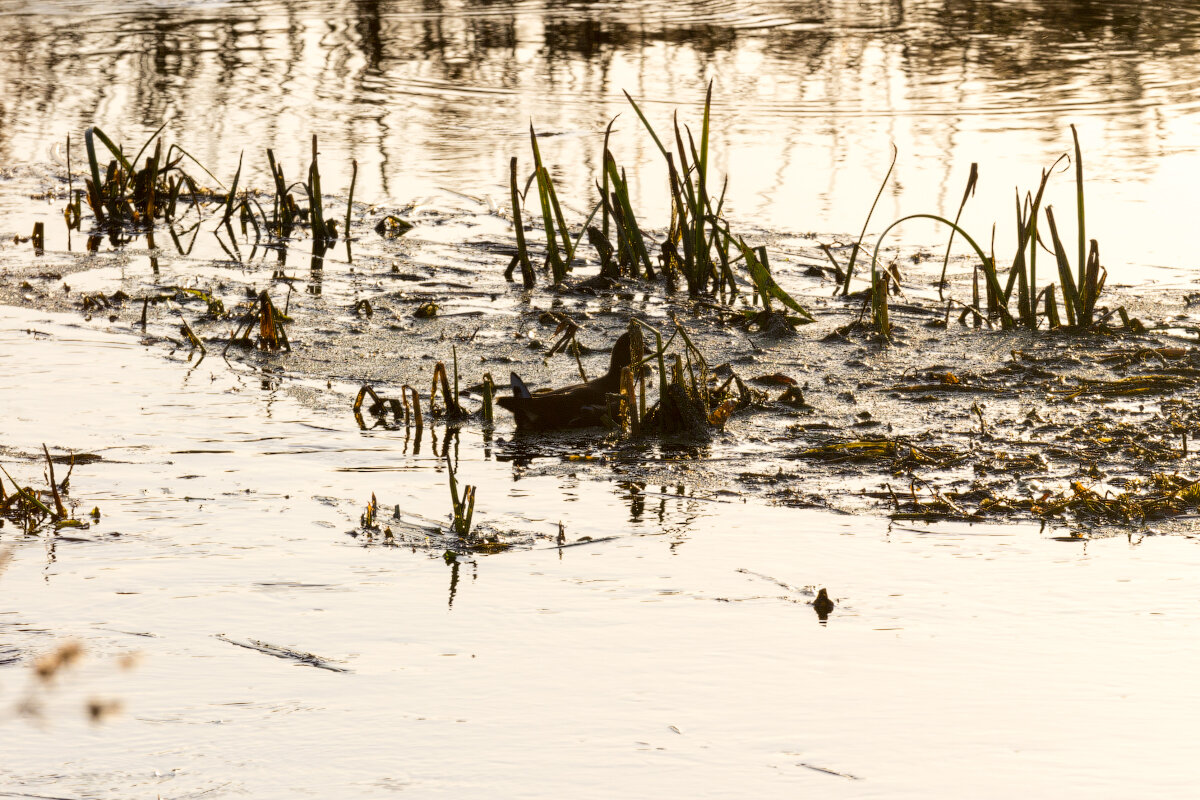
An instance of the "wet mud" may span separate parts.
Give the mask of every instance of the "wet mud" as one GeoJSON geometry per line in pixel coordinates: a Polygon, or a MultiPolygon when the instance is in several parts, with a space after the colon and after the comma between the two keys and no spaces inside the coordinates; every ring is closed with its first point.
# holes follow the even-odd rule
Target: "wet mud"
{"type": "MultiPolygon", "coordinates": [[[[120,239],[67,233],[70,250],[38,250],[18,236],[5,240],[0,302],[50,311],[74,310],[90,324],[128,333],[183,364],[203,357],[237,359],[272,381],[326,381],[322,404],[345,404],[347,425],[356,425],[351,396],[365,383],[383,398],[414,390],[422,398],[425,428],[413,430],[410,447],[450,447],[457,429],[477,426],[494,458],[512,463],[513,476],[567,474],[619,484],[630,494],[681,491],[719,497],[758,495],[776,503],[922,520],[1043,519],[1083,536],[1128,526],[1164,525],[1195,514],[1200,495],[1195,464],[1200,413],[1193,400],[1200,373],[1193,308],[1184,290],[1155,297],[1109,289],[1103,301],[1124,306],[1149,327],[1146,333],[1005,332],[958,317],[935,294],[941,258],[921,249],[887,254],[904,272],[889,306],[894,335],[886,342],[855,323],[870,317],[864,295],[834,296],[836,282],[825,248],[845,253],[848,238],[751,234],[771,250],[774,276],[817,320],[793,329],[777,315],[763,316],[748,282],[737,295],[693,297],[646,280],[598,279],[602,254],[584,245],[567,281],[553,288],[542,273],[534,290],[504,279],[514,249],[511,224],[484,200],[445,192],[397,210],[355,205],[351,236],[316,254],[307,240],[265,244],[246,228],[223,240],[212,221],[198,225],[189,249],[174,229],[120,239]],[[507,395],[509,372],[518,372],[531,387],[559,386],[603,373],[611,345],[633,317],[668,334],[682,326],[706,362],[709,385],[740,385],[739,406],[723,424],[692,435],[640,436],[600,427],[559,433],[516,433],[510,414],[496,407],[492,423],[482,413],[485,380],[507,395]],[[444,397],[429,407],[435,364],[456,370],[462,415],[446,413],[444,397]],[[287,345],[265,343],[255,315],[265,296],[275,308],[287,345]],[[399,235],[384,223],[391,217],[414,225],[399,235]],[[570,346],[560,347],[564,328],[575,333],[570,346]]],[[[948,296],[969,296],[970,261],[953,261],[948,296]]],[[[365,428],[413,426],[413,420],[363,412],[358,419],[365,428]]]]}

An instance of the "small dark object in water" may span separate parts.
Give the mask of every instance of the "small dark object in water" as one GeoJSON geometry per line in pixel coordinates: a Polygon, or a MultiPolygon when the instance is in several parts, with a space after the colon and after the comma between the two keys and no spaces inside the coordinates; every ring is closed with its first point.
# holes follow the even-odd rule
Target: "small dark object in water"
{"type": "Polygon", "coordinates": [[[496,398],[497,404],[512,412],[519,430],[543,430],[599,426],[608,412],[607,395],[619,393],[621,370],[633,362],[630,346],[630,335],[627,331],[619,337],[613,347],[608,372],[590,381],[558,389],[544,389],[531,393],[516,373],[510,374],[513,396],[496,398]]]}
{"type": "Polygon", "coordinates": [[[821,588],[818,593],[812,604],[817,614],[820,621],[825,622],[835,607],[835,603],[828,597],[826,588],[821,588]]]}

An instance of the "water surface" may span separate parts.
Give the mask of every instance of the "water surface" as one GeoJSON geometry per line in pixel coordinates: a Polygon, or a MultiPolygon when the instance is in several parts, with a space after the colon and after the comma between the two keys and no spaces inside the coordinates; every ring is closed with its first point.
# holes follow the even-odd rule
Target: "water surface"
{"type": "MultiPolygon", "coordinates": [[[[1012,187],[1034,188],[1040,171],[1071,147],[1069,124],[1079,128],[1091,181],[1088,212],[1114,280],[1130,282],[1161,276],[1149,267],[1186,268],[1189,254],[1189,210],[1200,165],[1198,124],[1200,12],[1188,2],[1090,2],[1085,0],[826,2],[288,2],[258,0],[243,3],[179,2],[0,4],[0,30],[11,45],[0,58],[0,165],[60,162],[66,135],[96,123],[118,140],[139,142],[165,121],[168,134],[227,181],[243,149],[261,178],[264,147],[273,146],[295,176],[307,161],[310,133],[321,135],[329,192],[347,190],[350,158],[360,162],[359,197],[401,204],[437,185],[506,203],[508,158],[527,160],[529,122],[548,138],[541,144],[569,205],[590,207],[603,127],[621,113],[613,149],[632,173],[644,207],[663,209],[665,173],[653,145],[640,129],[622,93],[638,98],[664,133],[675,108],[694,126],[706,81],[715,82],[714,167],[731,177],[728,206],[735,218],[775,231],[857,233],[895,145],[901,158],[874,227],[912,211],[954,212],[974,160],[984,178],[967,220],[982,240],[998,220],[1002,255],[1012,229],[1012,187]]],[[[1051,199],[1068,209],[1073,198],[1065,175],[1051,199]]],[[[913,241],[939,241],[942,233],[921,227],[907,233],[913,241]]]]}
{"type": "MultiPolygon", "coordinates": [[[[1200,708],[1195,536],[1145,531],[1091,541],[1028,524],[904,526],[879,518],[782,507],[696,487],[684,469],[660,485],[632,486],[598,470],[524,470],[475,424],[454,435],[430,424],[418,454],[403,431],[358,431],[347,410],[357,385],[285,376],[269,359],[197,360],[104,319],[3,308],[0,327],[0,462],[27,483],[41,482],[40,447],[101,455],[71,477],[79,514],[98,506],[99,525],[32,537],[0,528],[11,562],[0,576],[0,791],[62,797],[454,797],[833,796],[837,797],[1190,796],[1200,779],[1189,736],[1200,708]],[[437,537],[393,547],[360,531],[360,515],[374,493],[385,510],[445,522],[449,506],[443,449],[478,491],[478,523],[519,540],[518,548],[447,562],[437,537]],[[49,687],[35,682],[29,665],[68,639],[84,643],[86,660],[49,687]],[[329,670],[232,644],[230,639],[315,654],[329,670]],[[94,726],[82,712],[89,698],[121,700],[124,712],[94,726]],[[839,605],[824,625],[807,602],[825,585],[839,605]],[[43,710],[40,719],[17,713],[30,700],[43,710]],[[570,547],[555,546],[561,521],[570,547]]],[[[694,125],[704,83],[714,81],[714,151],[735,220],[773,234],[819,232],[827,241],[857,230],[896,144],[901,158],[873,228],[902,213],[955,209],[972,160],[984,173],[968,222],[977,231],[1010,219],[1013,182],[1027,186],[1070,145],[1069,123],[1079,127],[1089,173],[1089,218],[1115,282],[1188,281],[1197,144],[1199,14],[1189,3],[996,2],[204,2],[0,3],[0,204],[6,229],[26,234],[31,217],[46,220],[51,250],[66,248],[59,200],[29,199],[65,178],[65,139],[96,123],[118,140],[139,141],[166,121],[168,136],[227,179],[243,150],[261,182],[262,148],[272,145],[295,176],[319,133],[329,192],[344,192],[352,158],[360,164],[358,196],[391,208],[444,188],[505,205],[508,158],[526,157],[531,119],[569,205],[587,209],[603,127],[620,112],[614,146],[661,225],[665,177],[621,92],[635,95],[660,127],[676,107],[694,125]]],[[[69,278],[78,292],[104,289],[112,279],[155,280],[142,250],[69,278]]],[[[1073,202],[1066,174],[1052,199],[1065,209],[1073,202]]],[[[200,269],[163,259],[164,276],[200,269]]],[[[909,241],[932,244],[941,236],[916,228],[909,241]]],[[[261,266],[206,265],[248,276],[261,266]]],[[[340,289],[313,299],[349,306],[340,289]]]]}
{"type": "MultiPolygon", "coordinates": [[[[640,498],[613,481],[581,484],[570,476],[515,478],[515,465],[491,460],[476,431],[463,429],[458,445],[460,478],[480,485],[478,517],[490,525],[530,532],[533,546],[447,564],[438,550],[389,547],[350,535],[371,492],[406,512],[445,519],[447,491],[435,457],[404,454],[398,433],[358,432],[345,425],[346,387],[282,387],[268,377],[209,358],[197,367],[69,318],[12,312],[0,328],[0,365],[26,382],[0,386],[0,436],[12,454],[31,453],[42,444],[99,453],[105,461],[75,468],[72,493],[85,510],[98,504],[102,522],[86,530],[27,537],[0,530],[14,558],[4,574],[0,640],[28,660],[70,637],[88,648],[82,665],[41,689],[21,662],[0,668],[0,722],[6,742],[0,789],[66,797],[386,796],[403,791],[426,797],[696,796],[1007,797],[1024,794],[1185,796],[1200,777],[1188,735],[1200,703],[1196,682],[1200,551],[1191,535],[1065,541],[1029,525],[908,527],[874,519],[708,498],[686,486],[650,486],[640,498]],[[229,644],[217,634],[316,654],[344,672],[315,668],[229,644]],[[827,584],[840,604],[826,625],[819,624],[804,587],[827,584]],[[125,711],[97,726],[83,720],[83,704],[91,698],[120,699],[125,711]],[[32,696],[43,705],[41,721],[15,715],[14,705],[32,696]],[[553,543],[561,520],[569,540],[607,539],[559,549],[553,543]],[[117,658],[140,653],[138,666],[123,671],[117,658]]],[[[8,457],[7,466],[34,482],[41,467],[8,457]]]]}

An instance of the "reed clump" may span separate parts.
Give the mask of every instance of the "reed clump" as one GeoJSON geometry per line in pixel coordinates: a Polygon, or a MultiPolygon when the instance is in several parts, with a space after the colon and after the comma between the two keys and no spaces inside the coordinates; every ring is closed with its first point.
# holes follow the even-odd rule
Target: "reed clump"
{"type": "MultiPolygon", "coordinates": [[[[87,128],[84,137],[89,172],[83,193],[76,193],[72,187],[65,214],[68,224],[78,228],[82,219],[81,198],[85,197],[99,227],[152,226],[156,220],[173,221],[185,212],[179,201],[186,197],[194,207],[200,198],[214,199],[213,193],[202,189],[190,172],[183,168],[188,164],[207,173],[206,169],[179,146],[171,145],[164,150],[161,135],[165,122],[131,158],[99,128],[87,128]],[[110,157],[106,164],[102,161],[97,143],[106,149],[110,157]],[[153,150],[140,168],[136,166],[152,144],[153,150]]],[[[68,171],[70,167],[70,139],[68,139],[68,171]]]]}
{"type": "Polygon", "coordinates": [[[475,502],[476,486],[466,485],[460,495],[458,484],[452,462],[448,454],[445,458],[452,504],[452,529],[461,539],[466,539],[470,536],[475,502]]]}
{"type": "MultiPolygon", "coordinates": [[[[29,485],[23,486],[1,466],[0,471],[8,478],[11,488],[6,488],[4,482],[0,479],[0,518],[19,526],[25,534],[35,534],[46,528],[62,529],[66,527],[87,528],[88,524],[74,517],[63,500],[69,493],[70,479],[75,462],[71,458],[67,474],[60,483],[56,480],[53,460],[44,444],[43,446],[46,468],[46,489],[36,489],[29,485]]],[[[98,508],[91,512],[94,519],[100,518],[98,508]]]]}
{"type": "Polygon", "coordinates": [[[535,131],[531,125],[530,136],[534,167],[522,189],[516,156],[510,161],[510,186],[516,250],[504,274],[511,281],[519,266],[525,289],[535,286],[536,272],[524,221],[534,201],[528,195],[536,183],[536,200],[544,236],[543,266],[553,284],[562,284],[573,268],[581,241],[585,235],[600,259],[599,281],[663,280],[669,292],[684,284],[690,297],[715,294],[732,299],[741,293],[735,269],[744,269],[743,283],[749,283],[768,311],[772,299],[789,309],[793,325],[813,322],[811,314],[774,282],[764,248],[751,248],[743,238],[733,233],[722,213],[728,178],[721,182],[720,192],[714,194],[710,166],[712,84],[708,84],[698,136],[674,118],[672,148],[666,146],[636,101],[626,93],[627,100],[664,159],[667,168],[671,221],[662,242],[656,242],[643,230],[630,192],[630,178],[609,147],[612,122],[605,132],[596,187],[599,197],[585,221],[574,230],[567,224],[553,179],[544,162],[535,131]],[[600,213],[600,225],[591,224],[600,213]]]}
{"type": "Polygon", "coordinates": [[[677,318],[673,318],[674,331],[666,339],[658,329],[638,319],[630,320],[629,327],[634,364],[623,369],[619,392],[609,409],[614,427],[631,436],[679,436],[704,438],[721,429],[735,411],[749,405],[749,392],[741,381],[732,377],[719,387],[715,386],[707,360],[692,340],[686,329],[677,318]],[[648,392],[648,376],[651,383],[657,383],[657,396],[651,403],[648,392]]]}
{"type": "Polygon", "coordinates": [[[284,323],[290,323],[291,319],[277,308],[271,299],[267,291],[263,290],[257,294],[241,316],[241,320],[231,335],[225,349],[235,346],[248,347],[268,352],[291,351],[284,323]],[[258,334],[254,337],[250,336],[254,332],[258,334]]]}
{"type": "MultiPolygon", "coordinates": [[[[349,231],[358,163],[353,161],[343,231],[339,234],[337,222],[326,212],[317,136],[312,137],[310,162],[303,179],[289,182],[271,147],[265,150],[272,183],[270,193],[247,189],[242,179],[244,154],[239,156],[238,166],[228,187],[178,144],[164,145],[162,134],[165,123],[132,155],[97,127],[88,128],[84,135],[88,172],[82,192],[71,188],[64,215],[69,227],[79,229],[83,221],[82,204],[85,199],[100,229],[112,232],[152,228],[157,221],[171,226],[172,237],[178,238],[174,228],[190,211],[196,215],[196,224],[204,219],[204,209],[211,206],[218,230],[239,222],[244,232],[252,228],[256,238],[264,234],[275,240],[289,239],[299,230],[307,230],[317,251],[349,231]],[[201,172],[221,188],[215,190],[204,187],[196,177],[201,172]]],[[[391,215],[376,226],[383,237],[402,236],[412,225],[391,215]]],[[[68,138],[68,170],[70,174],[71,144],[68,138]]]]}
{"type": "MultiPolygon", "coordinates": [[[[1082,151],[1077,131],[1071,125],[1076,202],[1075,213],[1077,240],[1074,254],[1062,240],[1052,206],[1043,206],[1044,192],[1058,162],[1042,172],[1036,191],[1017,192],[1016,212],[1017,246],[1007,277],[1002,279],[994,255],[987,255],[977,241],[955,221],[935,214],[921,213],[905,216],[888,225],[878,238],[871,260],[873,321],[885,324],[886,292],[878,283],[880,249],[888,232],[909,220],[926,219],[945,225],[969,245],[977,257],[971,302],[956,302],[962,308],[961,323],[971,316],[976,322],[999,323],[1003,329],[1090,331],[1111,329],[1109,322],[1114,316],[1120,319],[1120,329],[1129,332],[1144,332],[1143,323],[1130,317],[1124,308],[1104,309],[1098,306],[1108,275],[1101,262],[1099,242],[1087,238],[1082,151]],[[1038,247],[1047,250],[1053,258],[1052,273],[1059,281],[1038,287],[1038,247]],[[1042,232],[1048,229],[1050,242],[1048,248],[1042,232]],[[1043,218],[1046,228],[1040,228],[1043,218]]],[[[973,193],[978,177],[978,167],[973,164],[963,202],[973,193]]],[[[843,286],[848,286],[852,273],[848,268],[843,286]]]]}

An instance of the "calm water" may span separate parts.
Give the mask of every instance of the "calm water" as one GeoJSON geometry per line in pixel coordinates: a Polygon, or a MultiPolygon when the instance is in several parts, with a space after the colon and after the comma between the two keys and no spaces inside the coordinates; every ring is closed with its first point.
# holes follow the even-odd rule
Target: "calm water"
{"type": "MultiPolygon", "coordinates": [[[[1200,550],[1191,535],[1064,541],[1034,525],[900,527],[885,520],[771,507],[670,485],[632,496],[627,486],[563,474],[523,476],[468,425],[459,435],[460,478],[480,486],[478,520],[530,535],[534,546],[448,565],[437,548],[383,547],[350,535],[371,493],[410,514],[445,518],[447,482],[432,441],[416,456],[396,432],[359,433],[346,411],[356,386],[285,380],[252,366],[210,358],[197,366],[102,320],[0,309],[0,462],[29,482],[40,482],[39,446],[101,454],[105,462],[75,469],[73,496],[104,513],[100,525],[56,538],[0,534],[13,559],[0,578],[0,791],[59,797],[659,797],[1065,797],[1192,796],[1200,777],[1190,735],[1200,708],[1200,550]],[[47,688],[33,682],[27,664],[70,638],[87,647],[84,663],[47,688]],[[217,635],[314,653],[345,672],[317,669],[230,644],[217,635]],[[828,586],[840,605],[824,626],[806,603],[806,586],[828,586]],[[125,712],[95,726],[81,712],[88,698],[121,699],[125,712]],[[561,550],[552,545],[561,520],[571,538],[607,539],[561,550]],[[45,710],[41,721],[16,713],[31,698],[45,710]]],[[[62,227],[58,204],[29,205],[30,176],[61,175],[62,141],[94,122],[118,139],[138,140],[167,120],[169,135],[221,175],[231,175],[239,154],[272,146],[293,166],[305,161],[309,133],[319,133],[332,192],[358,159],[360,198],[401,204],[436,187],[503,199],[510,155],[525,157],[531,117],[568,200],[585,207],[603,126],[621,112],[616,144],[649,204],[664,193],[661,167],[620,94],[627,89],[663,125],[674,108],[693,121],[704,82],[715,80],[718,169],[730,173],[733,215],[770,231],[856,232],[895,143],[902,155],[879,218],[956,207],[971,160],[980,162],[984,180],[971,214],[977,229],[1011,213],[1013,182],[1028,186],[1070,143],[1068,123],[1079,126],[1089,170],[1089,213],[1115,281],[1192,280],[1189,241],[1197,160],[1200,14],[1193,6],[1132,3],[281,3],[149,2],[104,9],[94,3],[1,4],[0,207],[22,234],[30,213],[62,227]]],[[[1066,175],[1054,202],[1071,203],[1066,175]]]]}
{"type": "MultiPolygon", "coordinates": [[[[24,655],[42,653],[71,637],[89,648],[82,665],[42,691],[19,664],[0,668],[0,726],[5,744],[0,789],[61,797],[385,797],[404,791],[419,797],[731,797],[792,797],[811,791],[834,797],[1189,796],[1200,777],[1190,735],[1200,703],[1199,547],[1189,536],[1062,541],[1029,525],[905,527],[879,520],[706,499],[687,487],[651,487],[640,502],[614,482],[582,483],[570,477],[515,477],[512,463],[496,462],[470,427],[459,437],[460,477],[481,485],[477,517],[496,527],[538,534],[535,546],[448,567],[438,552],[371,546],[350,535],[371,492],[408,512],[442,518],[448,493],[435,458],[404,455],[401,433],[360,433],[347,424],[350,386],[312,387],[315,399],[213,358],[195,367],[70,318],[11,311],[0,328],[0,368],[25,380],[0,384],[4,445],[28,453],[43,442],[97,452],[108,461],[75,470],[74,495],[105,514],[99,526],[60,538],[3,536],[15,557],[1,578],[0,643],[24,655]],[[315,653],[349,673],[313,668],[231,645],[217,634],[315,653]],[[801,590],[811,584],[829,585],[840,606],[822,627],[801,590]],[[97,726],[83,720],[82,705],[91,698],[123,700],[124,713],[97,726]],[[569,537],[617,538],[560,550],[551,543],[561,519],[569,537]],[[15,716],[13,706],[32,695],[45,707],[42,722],[15,716]],[[140,653],[138,666],[122,671],[117,659],[140,653]]],[[[34,481],[40,466],[18,465],[34,481]]]]}

